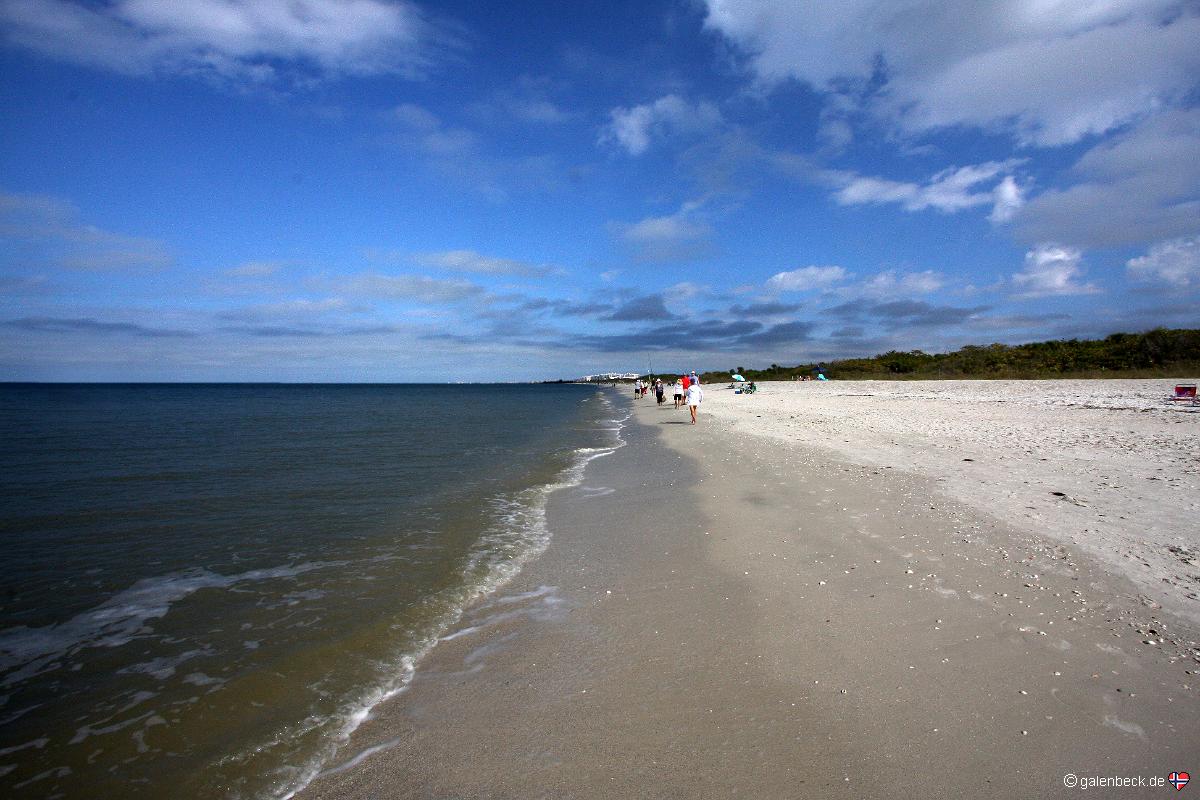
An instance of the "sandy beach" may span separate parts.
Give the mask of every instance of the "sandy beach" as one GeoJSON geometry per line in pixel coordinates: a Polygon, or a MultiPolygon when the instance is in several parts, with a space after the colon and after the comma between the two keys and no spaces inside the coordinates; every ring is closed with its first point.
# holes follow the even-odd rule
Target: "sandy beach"
{"type": "Polygon", "coordinates": [[[342,748],[340,762],[299,795],[304,798],[759,797],[1045,797],[1073,795],[1072,781],[1123,778],[1146,786],[1119,790],[1120,796],[1163,796],[1167,774],[1200,765],[1195,549],[1200,415],[1162,408],[1165,382],[1062,381],[1028,383],[896,383],[766,384],[752,397],[710,385],[696,426],[687,425],[687,411],[638,400],[622,448],[589,464],[583,484],[554,495],[547,512],[554,539],[545,553],[498,593],[471,610],[419,666],[408,690],[378,707],[342,748]]]}
{"type": "Polygon", "coordinates": [[[710,386],[705,407],[712,421],[734,436],[750,435],[771,441],[815,447],[853,463],[902,470],[934,480],[939,493],[1021,529],[1088,552],[1136,583],[1148,607],[1158,603],[1200,625],[1200,409],[1163,403],[1177,381],[1119,380],[974,381],[881,381],[765,383],[762,392],[746,397],[710,386]]]}

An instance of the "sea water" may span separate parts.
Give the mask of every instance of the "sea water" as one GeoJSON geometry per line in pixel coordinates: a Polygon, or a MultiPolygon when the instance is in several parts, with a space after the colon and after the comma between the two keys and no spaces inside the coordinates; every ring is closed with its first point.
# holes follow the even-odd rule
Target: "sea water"
{"type": "Polygon", "coordinates": [[[544,506],[554,488],[579,483],[586,461],[619,445],[621,419],[606,393],[584,386],[297,385],[3,385],[0,396],[0,795],[8,797],[286,798],[344,756],[337,749],[377,703],[404,691],[421,659],[469,605],[499,587],[548,545],[544,506]]]}

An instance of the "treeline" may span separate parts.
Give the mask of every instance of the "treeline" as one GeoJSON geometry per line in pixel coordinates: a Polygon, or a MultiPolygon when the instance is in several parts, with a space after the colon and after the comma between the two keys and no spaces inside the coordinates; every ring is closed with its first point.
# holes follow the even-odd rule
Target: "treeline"
{"type": "MultiPolygon", "coordinates": [[[[734,369],[750,380],[790,380],[802,376],[813,376],[821,368],[829,379],[1018,379],[1132,377],[1194,377],[1200,374],[1200,330],[1161,328],[1142,333],[1117,333],[1100,340],[1059,340],[1016,345],[967,346],[951,353],[931,354],[918,350],[908,352],[892,351],[871,357],[800,365],[789,367],[773,364],[765,369],[734,369]]],[[[729,381],[728,373],[710,372],[701,377],[708,382],[729,381]]]]}

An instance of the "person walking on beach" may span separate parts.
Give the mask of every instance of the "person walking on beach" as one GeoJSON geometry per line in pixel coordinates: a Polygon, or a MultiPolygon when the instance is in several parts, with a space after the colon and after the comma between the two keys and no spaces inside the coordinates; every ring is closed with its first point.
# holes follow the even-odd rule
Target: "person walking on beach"
{"type": "Polygon", "coordinates": [[[673,388],[674,402],[674,408],[677,409],[683,404],[683,385],[681,379],[677,379],[674,384],[673,388]]]}
{"type": "Polygon", "coordinates": [[[687,403],[691,417],[691,424],[696,425],[698,408],[703,399],[703,392],[698,381],[694,382],[690,382],[687,391],[687,403]]]}
{"type": "Polygon", "coordinates": [[[661,379],[656,379],[655,386],[655,392],[657,401],[657,405],[662,405],[664,401],[665,391],[663,383],[661,379]]]}

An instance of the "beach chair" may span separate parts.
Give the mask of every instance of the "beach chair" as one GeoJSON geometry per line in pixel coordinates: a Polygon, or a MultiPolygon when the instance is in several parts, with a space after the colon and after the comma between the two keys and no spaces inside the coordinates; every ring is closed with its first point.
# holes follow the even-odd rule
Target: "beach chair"
{"type": "Polygon", "coordinates": [[[1167,402],[1174,404],[1179,403],[1185,403],[1194,406],[1200,405],[1200,398],[1197,397],[1197,384],[1179,384],[1174,387],[1174,393],[1166,398],[1167,402]]]}

